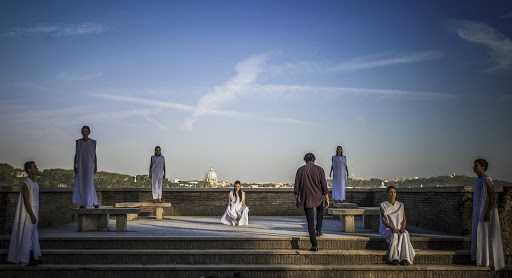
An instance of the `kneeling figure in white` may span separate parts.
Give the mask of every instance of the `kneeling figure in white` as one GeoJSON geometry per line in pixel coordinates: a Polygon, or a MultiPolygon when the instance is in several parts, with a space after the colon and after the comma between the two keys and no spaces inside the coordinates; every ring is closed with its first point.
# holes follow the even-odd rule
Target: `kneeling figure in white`
{"type": "Polygon", "coordinates": [[[224,214],[221,219],[221,222],[226,225],[248,225],[248,217],[249,209],[245,203],[245,192],[242,192],[240,182],[241,181],[236,181],[234,185],[234,190],[229,192],[229,199],[228,206],[224,214]]]}
{"type": "Polygon", "coordinates": [[[389,245],[389,262],[393,264],[401,263],[403,265],[413,264],[415,252],[410,241],[409,233],[405,230],[406,222],[405,209],[403,203],[396,201],[396,190],[392,185],[387,188],[388,201],[382,202],[380,205],[381,214],[379,232],[389,245]]]}

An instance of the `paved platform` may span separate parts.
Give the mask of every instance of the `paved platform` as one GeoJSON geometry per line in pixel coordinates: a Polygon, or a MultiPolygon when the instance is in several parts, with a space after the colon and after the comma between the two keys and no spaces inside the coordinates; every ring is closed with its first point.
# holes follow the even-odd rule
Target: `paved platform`
{"type": "MultiPolygon", "coordinates": [[[[163,220],[159,220],[149,217],[143,217],[130,222],[130,229],[126,232],[115,232],[115,219],[110,219],[109,227],[110,231],[77,232],[77,223],[73,222],[58,227],[40,228],[39,233],[40,237],[93,237],[97,236],[104,237],[173,237],[206,237],[210,238],[215,237],[224,238],[228,237],[239,238],[299,238],[308,237],[306,217],[298,216],[257,216],[249,217],[249,226],[228,226],[220,223],[220,217],[202,216],[165,216],[163,220]]],[[[323,238],[380,238],[379,234],[363,228],[362,217],[356,217],[356,228],[354,233],[340,232],[340,220],[325,216],[323,223],[323,238]]],[[[460,239],[464,238],[408,225],[407,229],[413,237],[444,238],[460,239]]]]}

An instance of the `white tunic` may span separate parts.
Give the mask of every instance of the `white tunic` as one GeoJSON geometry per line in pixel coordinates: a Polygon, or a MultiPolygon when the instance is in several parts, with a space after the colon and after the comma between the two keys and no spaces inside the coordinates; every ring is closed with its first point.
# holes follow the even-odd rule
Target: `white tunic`
{"type": "Polygon", "coordinates": [[[155,155],[151,157],[152,168],[151,166],[152,184],[152,189],[153,199],[161,199],[162,197],[162,182],[164,174],[164,166],[165,160],[163,155],[157,156],[155,155]]]}
{"type": "MultiPolygon", "coordinates": [[[[391,262],[395,260],[401,261],[406,260],[410,263],[408,264],[413,264],[415,252],[410,241],[409,233],[405,230],[403,234],[393,232],[383,224],[381,217],[380,222],[379,232],[386,242],[390,244],[389,255],[389,261],[391,262]]],[[[385,220],[393,227],[399,231],[404,218],[404,207],[403,203],[396,201],[394,205],[392,205],[387,201],[380,203],[380,208],[382,209],[385,220]]]]}
{"type": "Polygon", "coordinates": [[[96,149],[96,140],[90,139],[86,142],[82,139],[78,139],[76,142],[76,152],[77,172],[75,175],[73,198],[73,202],[84,206],[93,205],[97,205],[98,203],[94,182],[94,176],[96,149]]]}
{"type": "Polygon", "coordinates": [[[29,199],[32,210],[39,223],[39,189],[38,184],[29,178],[25,178],[20,189],[12,232],[9,249],[8,257],[8,261],[22,265],[28,264],[30,259],[30,251],[33,250],[34,255],[34,259],[38,259],[41,255],[41,251],[39,243],[37,224],[32,224],[31,218],[25,206],[23,196],[23,187],[26,185],[29,192],[29,199]]]}
{"type": "Polygon", "coordinates": [[[346,156],[333,156],[332,159],[333,172],[332,189],[333,200],[345,200],[345,191],[346,169],[346,165],[347,163],[346,156]]]}
{"type": "Polygon", "coordinates": [[[471,256],[472,260],[476,260],[478,266],[489,266],[495,270],[499,270],[505,266],[505,260],[498,212],[496,202],[494,204],[490,204],[490,200],[485,183],[487,179],[492,183],[492,180],[486,175],[475,181],[473,200],[472,231],[471,250],[471,256]],[[492,205],[489,221],[484,222],[484,217],[489,205],[492,205]]]}
{"type": "Polygon", "coordinates": [[[242,206],[242,201],[245,197],[245,192],[242,192],[242,200],[239,199],[238,196],[233,194],[233,190],[229,194],[230,202],[231,200],[231,205],[227,207],[225,212],[221,219],[221,222],[226,225],[248,225],[248,218],[249,208],[246,206],[242,206]]]}

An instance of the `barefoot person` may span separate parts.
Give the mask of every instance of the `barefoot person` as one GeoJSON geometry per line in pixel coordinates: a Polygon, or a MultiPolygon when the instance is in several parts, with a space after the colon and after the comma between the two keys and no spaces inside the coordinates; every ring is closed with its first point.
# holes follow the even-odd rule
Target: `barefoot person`
{"type": "Polygon", "coordinates": [[[415,253],[410,241],[409,233],[405,229],[407,222],[406,223],[405,209],[403,203],[396,201],[396,188],[393,186],[388,186],[387,190],[388,200],[380,204],[380,210],[381,214],[379,232],[389,245],[389,262],[396,265],[400,264],[405,265],[413,264],[415,253]]]}
{"type": "Polygon", "coordinates": [[[346,177],[348,177],[348,172],[347,161],[346,156],[343,155],[343,150],[341,146],[336,147],[336,155],[332,157],[332,163],[330,172],[329,177],[333,174],[332,185],[332,197],[335,202],[343,202],[345,199],[345,187],[346,177]]]}
{"type": "Polygon", "coordinates": [[[74,161],[74,166],[75,176],[73,196],[73,202],[80,204],[80,209],[91,205],[98,209],[99,205],[94,184],[94,175],[97,171],[96,141],[89,138],[90,130],[89,126],[83,126],[81,130],[83,138],[76,140],[76,151],[74,161]]]}
{"type": "Polygon", "coordinates": [[[306,164],[298,169],[296,175],[294,187],[294,191],[296,202],[296,207],[299,208],[303,205],[308,225],[308,230],[312,247],[309,251],[318,251],[318,248],[316,236],[322,236],[323,209],[329,208],[329,202],[328,191],[324,171],[321,167],[314,164],[315,160],[315,156],[311,153],[307,153],[304,157],[306,164]],[[314,218],[314,211],[316,208],[317,218],[316,233],[315,235],[314,218]],[[324,196],[326,200],[326,207],[323,208],[323,200],[324,196]]]}
{"type": "Polygon", "coordinates": [[[245,203],[245,192],[242,192],[241,187],[241,183],[237,180],[234,184],[234,190],[229,192],[228,204],[227,208],[224,214],[221,219],[221,222],[226,225],[248,225],[248,217],[249,209],[245,203]]]}
{"type": "Polygon", "coordinates": [[[37,228],[39,213],[39,187],[35,180],[38,170],[37,166],[34,161],[29,161],[24,164],[24,168],[28,175],[23,181],[21,186],[17,204],[8,254],[8,261],[21,265],[36,265],[40,263],[41,250],[40,247],[37,228]]]}
{"type": "Polygon", "coordinates": [[[162,202],[161,197],[162,199],[162,182],[166,175],[165,164],[165,160],[163,155],[161,155],[161,149],[158,145],[155,148],[155,155],[151,156],[150,166],[149,171],[149,177],[152,181],[152,186],[153,202],[159,201],[160,204],[162,202]]]}
{"type": "Polygon", "coordinates": [[[499,219],[496,201],[494,194],[494,186],[492,181],[485,173],[488,168],[488,162],[483,159],[476,159],[473,168],[478,177],[475,182],[473,197],[472,232],[471,247],[471,259],[479,266],[489,266],[495,270],[499,270],[505,266],[504,253],[499,219]]]}

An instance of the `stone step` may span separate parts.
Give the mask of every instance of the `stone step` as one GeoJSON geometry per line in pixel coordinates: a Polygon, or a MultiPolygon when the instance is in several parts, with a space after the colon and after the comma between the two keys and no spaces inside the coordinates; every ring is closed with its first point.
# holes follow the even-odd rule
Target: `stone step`
{"type": "MultiPolygon", "coordinates": [[[[308,249],[312,246],[308,237],[294,238],[265,238],[215,237],[159,237],[155,236],[149,237],[124,236],[120,237],[104,236],[106,237],[90,236],[83,236],[79,237],[40,237],[40,244],[42,249],[308,249]]],[[[388,244],[381,238],[375,237],[371,238],[367,237],[322,237],[318,239],[319,248],[322,250],[360,250],[364,249],[377,250],[388,250],[388,244]]],[[[411,243],[415,249],[426,250],[453,250],[470,249],[470,240],[466,238],[455,237],[451,238],[443,237],[436,238],[418,237],[411,237],[411,243]]],[[[10,237],[5,236],[0,236],[0,249],[8,249],[10,237]]]]}
{"type": "MultiPolygon", "coordinates": [[[[94,250],[43,250],[42,260],[49,264],[172,264],[294,264],[306,264],[310,265],[331,264],[385,264],[388,257],[385,250],[321,250],[317,252],[312,252],[308,250],[249,250],[233,249],[211,250],[108,250],[96,249],[94,250]]],[[[413,264],[470,264],[470,250],[445,251],[437,250],[418,250],[413,264]]],[[[0,262],[6,262],[7,250],[0,250],[0,262]]]]}
{"type": "Polygon", "coordinates": [[[69,277],[78,278],[101,278],[105,277],[112,278],[147,278],[159,278],[170,277],[174,278],[207,277],[231,277],[258,278],[262,277],[277,278],[305,277],[318,278],[334,278],[362,277],[385,278],[393,277],[406,278],[421,278],[425,277],[448,278],[456,277],[469,278],[492,278],[510,277],[512,270],[510,266],[498,272],[491,271],[488,267],[481,267],[466,265],[422,265],[398,266],[382,264],[376,265],[360,265],[356,264],[346,265],[307,265],[285,264],[281,265],[267,264],[253,264],[245,265],[227,264],[205,265],[169,264],[150,265],[136,264],[104,265],[82,265],[43,264],[33,267],[19,267],[15,265],[0,265],[0,277],[49,278],[69,277]]]}

